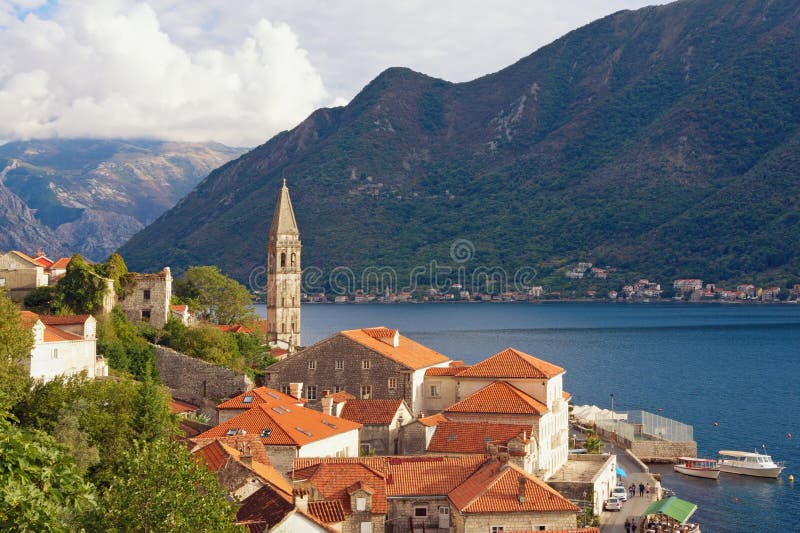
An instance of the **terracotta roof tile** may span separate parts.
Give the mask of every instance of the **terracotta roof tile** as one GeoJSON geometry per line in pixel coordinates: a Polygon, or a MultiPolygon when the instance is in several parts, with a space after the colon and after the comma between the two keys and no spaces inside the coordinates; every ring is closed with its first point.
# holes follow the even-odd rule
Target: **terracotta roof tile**
{"type": "Polygon", "coordinates": [[[445,367],[435,367],[427,369],[425,375],[428,376],[455,376],[466,370],[470,366],[451,366],[453,365],[445,367]]]}
{"type": "MultiPolygon", "coordinates": [[[[372,514],[385,514],[387,510],[387,490],[384,474],[363,464],[329,463],[322,463],[311,469],[307,470],[311,475],[305,479],[312,484],[326,501],[338,501],[345,515],[349,515],[352,511],[350,507],[350,495],[354,486],[368,486],[372,496],[372,514]]],[[[295,472],[296,480],[299,472],[295,472]]]]}
{"type": "Polygon", "coordinates": [[[53,263],[53,261],[48,258],[47,257],[42,255],[43,256],[38,256],[34,258],[34,261],[43,267],[46,268],[50,267],[53,263]]]}
{"type": "Polygon", "coordinates": [[[274,488],[269,485],[265,485],[256,491],[244,500],[236,515],[237,521],[264,521],[271,527],[283,520],[287,514],[291,512],[295,509],[292,497],[285,494],[281,491],[274,488]]]}
{"type": "Polygon", "coordinates": [[[448,494],[450,500],[462,513],[548,512],[569,511],[577,513],[580,509],[542,481],[526,473],[514,465],[497,461],[488,461],[464,482],[448,494]],[[518,498],[521,480],[524,480],[524,502],[518,498]]]}
{"type": "Polygon", "coordinates": [[[224,466],[228,461],[230,457],[219,441],[215,440],[192,453],[197,461],[204,463],[211,472],[216,472],[224,466]]]}
{"type": "Polygon", "coordinates": [[[334,393],[330,394],[329,397],[336,403],[340,403],[356,399],[355,396],[345,391],[341,391],[334,393]]]}
{"type": "Polygon", "coordinates": [[[45,325],[68,325],[85,324],[91,315],[87,314],[81,315],[69,315],[65,316],[45,315],[39,315],[39,317],[45,325]]]}
{"type": "Polygon", "coordinates": [[[212,442],[217,441],[235,450],[241,449],[245,446],[248,446],[253,456],[253,460],[271,466],[271,462],[261,442],[259,435],[251,435],[242,435],[228,436],[213,438],[206,438],[196,437],[191,440],[198,449],[212,442]]]}
{"type": "Polygon", "coordinates": [[[443,422],[438,425],[428,447],[428,452],[437,453],[487,453],[487,444],[505,445],[517,436],[529,438],[531,433],[531,426],[518,424],[504,424],[461,422],[443,422]]]}
{"type": "Polygon", "coordinates": [[[291,396],[270,388],[261,386],[242,393],[227,400],[217,405],[217,409],[248,409],[254,406],[263,404],[272,405],[278,405],[287,403],[291,404],[306,403],[305,400],[295,398],[291,396]],[[250,400],[245,401],[249,396],[250,400]]]}
{"type": "Polygon", "coordinates": [[[72,259],[68,257],[62,257],[57,260],[50,265],[48,269],[52,270],[55,269],[66,269],[72,259]]]}
{"type": "Polygon", "coordinates": [[[13,250],[9,253],[11,253],[17,256],[27,262],[31,264],[31,266],[35,266],[37,267],[42,266],[42,265],[38,263],[35,259],[24,253],[19,251],[13,250]]]}
{"type": "Polygon", "coordinates": [[[197,438],[211,438],[222,437],[231,432],[244,430],[248,435],[259,435],[263,444],[278,445],[300,446],[326,438],[360,428],[361,424],[331,416],[287,402],[281,403],[262,403],[201,434],[197,438]]]}
{"type": "Polygon", "coordinates": [[[501,381],[496,381],[476,392],[463,400],[452,405],[445,410],[445,414],[452,412],[483,413],[521,414],[530,414],[541,415],[549,411],[547,406],[507,382],[501,381]]]}
{"type": "Polygon", "coordinates": [[[427,417],[420,417],[417,421],[423,425],[428,427],[435,426],[443,422],[447,422],[448,420],[442,413],[436,413],[438,414],[431,415],[427,417]]]}
{"type": "Polygon", "coordinates": [[[174,414],[190,412],[194,412],[198,410],[198,407],[175,399],[171,399],[169,407],[170,407],[170,411],[174,414]]]}
{"type": "Polygon", "coordinates": [[[340,501],[326,501],[318,501],[308,502],[308,513],[323,523],[328,524],[342,522],[345,520],[345,515],[344,510],[340,501]]]}
{"type": "Polygon", "coordinates": [[[218,324],[213,326],[225,333],[239,333],[248,334],[252,333],[251,330],[244,326],[239,324],[223,325],[225,324],[218,324]]]}
{"type": "Polygon", "coordinates": [[[236,462],[255,473],[265,481],[281,491],[288,497],[292,494],[292,489],[289,483],[271,464],[260,442],[256,441],[247,444],[248,448],[252,453],[253,459],[249,464],[242,461],[242,453],[236,448],[221,439],[217,439],[193,452],[194,456],[205,463],[211,471],[217,472],[231,460],[236,462]],[[256,460],[257,455],[261,460],[256,460]]]}
{"type": "Polygon", "coordinates": [[[393,330],[382,327],[351,330],[343,330],[340,334],[410,369],[419,369],[447,362],[448,358],[440,353],[399,334],[398,346],[395,347],[379,339],[386,338],[384,334],[393,330]]]}
{"type": "Polygon", "coordinates": [[[392,421],[403,403],[403,399],[393,400],[365,399],[353,399],[345,402],[340,417],[355,422],[366,425],[389,425],[392,421]]]}
{"type": "Polygon", "coordinates": [[[56,328],[57,327],[46,326],[44,332],[44,342],[80,341],[85,340],[82,336],[56,328]]]}
{"type": "MultiPolygon", "coordinates": [[[[600,533],[600,529],[596,527],[586,527],[582,528],[569,529],[553,530],[549,530],[548,533],[600,533]]],[[[534,533],[534,530],[514,530],[507,533],[534,533]]]]}
{"type": "Polygon", "coordinates": [[[177,312],[184,312],[188,310],[188,305],[184,304],[181,304],[177,305],[171,305],[171,310],[177,312]]]}
{"type": "Polygon", "coordinates": [[[571,393],[565,392],[567,391],[562,391],[562,398],[566,400],[572,399],[570,398],[572,397],[571,393]]]}
{"type": "Polygon", "coordinates": [[[553,364],[511,348],[508,348],[466,369],[458,374],[461,377],[506,378],[524,378],[549,379],[563,373],[564,369],[553,364]]]}
{"type": "Polygon", "coordinates": [[[35,323],[40,319],[38,314],[34,313],[30,311],[21,310],[19,313],[22,326],[28,328],[32,328],[35,323]]]}

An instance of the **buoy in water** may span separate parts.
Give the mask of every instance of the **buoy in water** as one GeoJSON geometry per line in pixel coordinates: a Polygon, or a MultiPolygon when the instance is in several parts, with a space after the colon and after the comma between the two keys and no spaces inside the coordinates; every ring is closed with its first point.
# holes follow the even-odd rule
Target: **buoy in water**
{"type": "Polygon", "coordinates": [[[794,482],[794,477],[791,473],[788,477],[789,482],[794,482]]]}
{"type": "Polygon", "coordinates": [[[719,425],[719,423],[715,421],[714,424],[713,422],[714,427],[718,427],[719,425]]]}

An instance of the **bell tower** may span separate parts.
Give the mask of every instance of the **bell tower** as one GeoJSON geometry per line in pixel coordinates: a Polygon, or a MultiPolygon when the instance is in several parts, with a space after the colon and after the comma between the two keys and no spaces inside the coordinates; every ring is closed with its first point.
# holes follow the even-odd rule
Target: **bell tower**
{"type": "Polygon", "coordinates": [[[267,253],[267,324],[268,340],[271,346],[287,349],[291,354],[301,343],[301,317],[300,313],[301,295],[301,242],[285,178],[279,193],[268,238],[267,253]]]}

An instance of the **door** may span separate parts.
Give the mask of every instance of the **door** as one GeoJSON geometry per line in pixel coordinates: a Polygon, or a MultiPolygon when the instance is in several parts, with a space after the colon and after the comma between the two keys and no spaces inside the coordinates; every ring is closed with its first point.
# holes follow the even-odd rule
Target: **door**
{"type": "Polygon", "coordinates": [[[439,516],[438,524],[438,528],[443,529],[449,529],[450,525],[450,510],[448,506],[440,506],[438,510],[439,510],[438,516],[439,516]]]}

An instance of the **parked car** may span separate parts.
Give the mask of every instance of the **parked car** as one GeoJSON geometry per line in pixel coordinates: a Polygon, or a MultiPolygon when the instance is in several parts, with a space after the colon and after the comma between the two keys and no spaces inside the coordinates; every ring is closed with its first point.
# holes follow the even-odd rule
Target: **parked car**
{"type": "Polygon", "coordinates": [[[605,501],[604,506],[604,510],[612,510],[621,511],[622,507],[623,501],[615,497],[611,497],[605,501]]]}
{"type": "Polygon", "coordinates": [[[628,498],[628,490],[624,486],[618,485],[612,489],[611,496],[621,499],[624,503],[628,498]]]}

